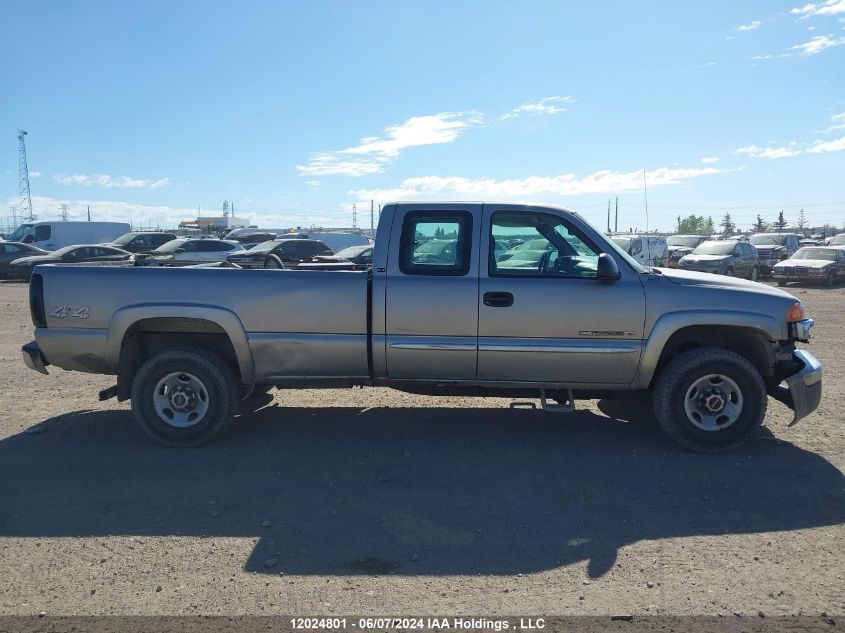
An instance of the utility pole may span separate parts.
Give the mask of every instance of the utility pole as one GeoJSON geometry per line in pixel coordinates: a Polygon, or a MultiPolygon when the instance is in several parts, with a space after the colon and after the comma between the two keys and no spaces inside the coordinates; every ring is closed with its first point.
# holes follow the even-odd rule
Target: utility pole
{"type": "Polygon", "coordinates": [[[645,209],[646,219],[646,234],[648,234],[649,230],[648,202],[647,199],[647,187],[646,172],[643,168],[644,190],[645,209]]]}
{"type": "Polygon", "coordinates": [[[370,220],[371,218],[371,236],[373,235],[374,229],[374,200],[371,199],[370,220]]]}
{"type": "Polygon", "coordinates": [[[87,219],[89,223],[91,221],[90,206],[89,204],[87,207],[87,219]]]}
{"type": "Polygon", "coordinates": [[[19,194],[20,198],[19,207],[22,212],[23,220],[28,222],[32,222],[38,219],[33,213],[30,188],[28,166],[25,142],[26,131],[18,129],[19,151],[19,194]]]}
{"type": "Polygon", "coordinates": [[[607,216],[607,234],[611,234],[610,222],[611,204],[611,200],[609,197],[608,201],[607,216]]]}
{"type": "Polygon", "coordinates": [[[618,233],[618,196],[616,196],[615,205],[615,214],[614,229],[614,233],[618,233]]]}
{"type": "Polygon", "coordinates": [[[352,208],[352,227],[353,229],[357,228],[357,204],[353,203],[352,208]]]}

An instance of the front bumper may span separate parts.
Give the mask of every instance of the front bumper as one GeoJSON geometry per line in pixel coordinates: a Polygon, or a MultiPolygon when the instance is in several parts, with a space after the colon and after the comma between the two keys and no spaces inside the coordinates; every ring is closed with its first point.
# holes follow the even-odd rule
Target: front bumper
{"type": "Polygon", "coordinates": [[[811,270],[799,272],[792,270],[774,269],[772,273],[773,279],[787,281],[814,281],[816,282],[825,280],[826,271],[818,268],[816,273],[812,268],[811,270]]]}
{"type": "Polygon", "coordinates": [[[46,375],[48,374],[46,367],[49,363],[44,358],[36,342],[34,341],[23,345],[21,349],[24,363],[28,368],[46,375]]]}
{"type": "Polygon", "coordinates": [[[794,417],[788,426],[792,426],[800,420],[806,417],[816,409],[820,403],[822,391],[822,379],[823,369],[821,363],[811,354],[805,350],[795,350],[793,354],[793,361],[798,368],[796,372],[785,378],[782,383],[769,391],[770,395],[793,409],[794,417]]]}

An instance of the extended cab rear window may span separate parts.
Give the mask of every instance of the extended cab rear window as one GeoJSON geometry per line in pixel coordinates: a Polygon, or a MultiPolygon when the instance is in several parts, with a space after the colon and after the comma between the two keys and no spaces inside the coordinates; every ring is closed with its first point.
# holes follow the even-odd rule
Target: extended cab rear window
{"type": "Polygon", "coordinates": [[[461,276],[468,274],[470,266],[472,223],[471,213],[464,211],[414,211],[406,214],[403,223],[399,259],[399,265],[402,273],[410,275],[438,275],[461,276]]]}

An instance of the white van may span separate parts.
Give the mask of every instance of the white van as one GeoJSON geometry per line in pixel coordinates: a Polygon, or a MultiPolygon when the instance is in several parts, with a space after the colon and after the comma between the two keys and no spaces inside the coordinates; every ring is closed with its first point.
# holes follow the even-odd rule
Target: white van
{"type": "Polygon", "coordinates": [[[625,235],[612,235],[612,240],[621,248],[643,265],[661,267],[667,266],[669,252],[666,238],[661,236],[623,234],[625,235]]]}
{"type": "Polygon", "coordinates": [[[27,243],[50,252],[66,246],[78,244],[87,244],[108,243],[131,230],[130,224],[125,222],[79,221],[48,221],[21,224],[6,240],[27,243]]]}

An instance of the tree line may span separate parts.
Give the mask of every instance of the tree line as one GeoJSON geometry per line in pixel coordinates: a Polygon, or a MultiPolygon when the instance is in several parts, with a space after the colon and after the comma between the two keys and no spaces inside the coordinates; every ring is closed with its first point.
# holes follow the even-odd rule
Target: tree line
{"type": "MultiPolygon", "coordinates": [[[[712,235],[716,234],[715,225],[712,216],[706,216],[693,214],[683,218],[679,215],[677,219],[676,232],[680,234],[689,234],[712,235]]],[[[749,229],[754,233],[760,233],[772,231],[777,232],[785,230],[789,224],[782,209],[775,220],[771,222],[765,221],[759,213],[755,221],[749,229]]],[[[719,223],[720,233],[725,236],[730,236],[737,232],[737,226],[731,216],[730,212],[726,212],[719,223]]],[[[808,226],[804,209],[800,209],[796,225],[797,229],[803,229],[808,226]]],[[[834,228],[826,223],[823,228],[834,228]]]]}

